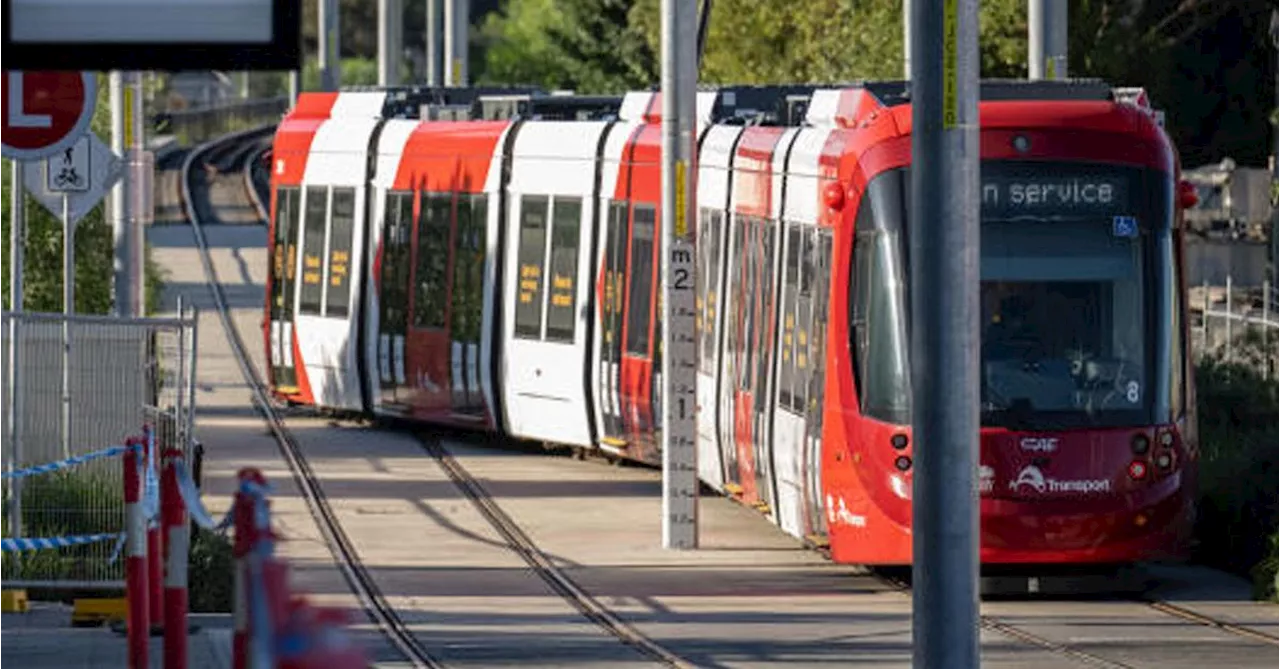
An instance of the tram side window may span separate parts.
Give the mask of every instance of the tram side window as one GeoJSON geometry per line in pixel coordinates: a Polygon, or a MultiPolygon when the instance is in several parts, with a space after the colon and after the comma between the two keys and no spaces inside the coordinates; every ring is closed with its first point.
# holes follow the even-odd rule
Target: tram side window
{"type": "Polygon", "coordinates": [[[444,328],[448,299],[447,273],[452,207],[452,193],[422,193],[421,198],[419,230],[416,251],[415,298],[413,308],[413,320],[415,327],[444,328]]]}
{"type": "Polygon", "coordinates": [[[455,235],[454,270],[452,297],[453,321],[451,327],[452,335],[455,340],[470,342],[478,342],[480,338],[484,264],[486,249],[487,195],[460,195],[457,212],[457,231],[455,235]]]}
{"type": "Polygon", "coordinates": [[[896,241],[893,234],[882,230],[858,234],[855,246],[855,275],[857,281],[854,323],[857,352],[855,363],[859,369],[858,375],[861,406],[864,415],[889,422],[902,423],[909,420],[910,394],[904,349],[905,331],[901,298],[902,272],[897,262],[896,241]]]}
{"type": "Polygon", "coordinates": [[[381,266],[381,297],[379,302],[385,315],[387,324],[402,331],[407,321],[409,276],[410,278],[408,246],[411,239],[413,199],[412,192],[388,192],[384,212],[383,255],[381,266]]]}
{"type": "Polygon", "coordinates": [[[333,193],[331,227],[329,249],[329,284],[325,299],[325,316],[344,318],[349,314],[350,294],[350,261],[355,208],[355,192],[353,188],[334,188],[333,193]]]}
{"type": "Polygon", "coordinates": [[[522,197],[520,211],[520,235],[517,256],[518,267],[514,329],[517,337],[529,339],[541,339],[543,300],[543,278],[546,247],[548,198],[544,196],[533,196],[527,195],[522,197]]]}
{"type": "Polygon", "coordinates": [[[581,197],[556,197],[552,206],[552,232],[549,269],[549,289],[547,293],[547,315],[546,340],[571,343],[574,339],[576,320],[576,275],[578,264],[579,233],[582,210],[581,197]]]}
{"type": "Polygon", "coordinates": [[[715,374],[715,344],[717,332],[718,294],[718,284],[720,261],[720,237],[723,219],[723,212],[716,210],[705,208],[700,211],[700,227],[697,241],[700,255],[697,315],[701,351],[700,358],[700,366],[702,373],[715,374]]]}
{"type": "Polygon", "coordinates": [[[302,264],[302,278],[300,294],[299,313],[303,315],[320,315],[324,288],[323,281],[324,268],[323,261],[325,250],[325,226],[328,203],[328,187],[306,187],[305,212],[303,224],[302,264]]]}
{"type": "Polygon", "coordinates": [[[656,211],[652,205],[634,205],[633,210],[633,225],[630,255],[630,295],[628,305],[626,346],[627,352],[634,355],[647,356],[649,352],[653,279],[654,270],[653,263],[656,211]]]}

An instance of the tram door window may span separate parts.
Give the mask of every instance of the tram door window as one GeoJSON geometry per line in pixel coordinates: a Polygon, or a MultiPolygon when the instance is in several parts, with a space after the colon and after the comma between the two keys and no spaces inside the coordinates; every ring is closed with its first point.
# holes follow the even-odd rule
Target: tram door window
{"type": "Polygon", "coordinates": [[[628,304],[626,344],[628,353],[638,356],[648,357],[649,353],[654,273],[653,260],[655,229],[655,209],[650,206],[637,205],[634,209],[634,216],[630,254],[630,293],[628,304]]]}
{"type": "Polygon", "coordinates": [[[550,342],[567,343],[571,344],[574,340],[577,319],[576,306],[578,255],[582,209],[581,199],[576,197],[555,197],[552,206],[552,228],[549,260],[546,264],[549,278],[546,294],[546,340],[550,342]]]}
{"type": "Polygon", "coordinates": [[[459,371],[458,376],[462,382],[453,388],[454,410],[473,412],[482,409],[482,397],[479,382],[479,348],[482,323],[484,262],[486,251],[487,195],[460,194],[457,209],[457,230],[454,237],[452,290],[450,330],[453,343],[451,354],[457,357],[454,363],[459,371]]]}
{"type": "MultiPolygon", "coordinates": [[[[806,247],[810,251],[808,263],[801,272],[812,271],[812,314],[807,355],[808,362],[806,423],[807,443],[810,450],[807,457],[809,462],[820,463],[823,426],[826,348],[825,341],[827,330],[830,299],[833,240],[832,230],[828,228],[819,228],[806,235],[813,241],[806,247]]],[[[826,533],[826,518],[822,511],[821,466],[810,466],[808,470],[808,485],[811,495],[810,522],[815,532],[826,533]]]]}
{"type": "Polygon", "coordinates": [[[416,249],[417,253],[414,282],[415,292],[412,308],[414,327],[438,329],[445,327],[448,305],[447,271],[452,209],[452,194],[423,192],[421,196],[420,219],[416,249]]]}
{"type": "Polygon", "coordinates": [[[723,222],[723,213],[717,210],[705,208],[701,210],[697,242],[699,256],[696,314],[700,353],[699,366],[703,374],[715,376],[715,345],[718,334],[717,310],[719,269],[721,264],[720,253],[720,235],[723,222]]]}
{"type": "Polygon", "coordinates": [[[601,312],[603,321],[602,342],[601,392],[606,437],[621,438],[623,428],[620,419],[618,384],[622,350],[622,335],[625,286],[625,268],[627,245],[627,220],[628,204],[624,201],[610,201],[607,206],[608,215],[605,257],[605,270],[601,312]]]}
{"type": "Polygon", "coordinates": [[[334,188],[332,198],[332,212],[328,256],[329,260],[328,275],[328,286],[326,292],[324,312],[327,317],[346,318],[349,312],[350,298],[350,264],[353,241],[355,202],[355,192],[353,188],[334,188]]]}
{"type": "Polygon", "coordinates": [[[520,233],[517,254],[518,269],[514,327],[516,337],[527,339],[540,339],[542,327],[544,280],[544,266],[547,230],[547,212],[548,198],[544,196],[524,196],[521,201],[520,214],[520,233]]]}
{"type": "Polygon", "coordinates": [[[800,259],[803,252],[801,230],[796,223],[788,223],[786,233],[786,246],[784,271],[783,306],[780,321],[782,338],[778,379],[778,399],[780,408],[793,413],[802,413],[803,393],[796,388],[797,378],[802,378],[797,354],[801,335],[807,328],[800,327],[800,259]]]}
{"type": "Polygon", "coordinates": [[[752,386],[752,399],[754,410],[752,434],[756,465],[757,489],[763,501],[771,506],[775,503],[772,496],[771,445],[768,416],[772,402],[769,385],[769,370],[773,369],[776,337],[777,284],[774,266],[776,239],[773,221],[760,217],[757,221],[759,238],[758,245],[759,268],[757,325],[758,331],[755,368],[752,386]]]}
{"type": "Polygon", "coordinates": [[[301,191],[296,187],[279,187],[276,192],[270,304],[272,377],[276,387],[290,389],[296,386],[296,373],[293,365],[292,344],[293,299],[296,274],[296,227],[301,191]]]}
{"type": "Polygon", "coordinates": [[[405,385],[405,339],[408,323],[410,272],[410,247],[413,219],[413,192],[389,192],[386,197],[384,210],[381,258],[379,277],[379,371],[384,405],[399,404],[396,389],[405,385]]]}
{"type": "Polygon", "coordinates": [[[748,237],[745,217],[736,214],[730,219],[731,239],[729,248],[730,253],[726,255],[727,268],[724,307],[726,311],[726,341],[723,356],[723,375],[721,380],[719,401],[722,411],[720,440],[727,482],[740,484],[741,480],[736,443],[735,421],[737,392],[740,386],[739,376],[744,366],[746,312],[750,304],[747,292],[748,263],[747,244],[748,237]]]}
{"type": "Polygon", "coordinates": [[[325,229],[329,193],[327,187],[307,187],[305,195],[305,210],[301,259],[301,286],[299,302],[299,315],[321,315],[324,285],[325,229]]]}

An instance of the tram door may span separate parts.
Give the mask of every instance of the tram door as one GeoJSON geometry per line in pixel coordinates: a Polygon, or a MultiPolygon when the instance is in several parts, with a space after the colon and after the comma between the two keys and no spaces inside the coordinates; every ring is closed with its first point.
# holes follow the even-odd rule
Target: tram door
{"type": "Polygon", "coordinates": [[[297,393],[297,378],[293,353],[294,290],[297,266],[296,226],[300,194],[299,187],[279,187],[276,192],[276,204],[272,250],[272,267],[269,322],[270,334],[270,357],[273,382],[278,391],[286,394],[297,393]]]}
{"type": "Polygon", "coordinates": [[[410,256],[410,245],[413,216],[413,192],[391,192],[387,194],[384,211],[380,261],[376,265],[379,269],[379,315],[378,355],[381,405],[385,410],[396,412],[407,412],[409,399],[405,373],[405,339],[408,321],[410,256]]]}

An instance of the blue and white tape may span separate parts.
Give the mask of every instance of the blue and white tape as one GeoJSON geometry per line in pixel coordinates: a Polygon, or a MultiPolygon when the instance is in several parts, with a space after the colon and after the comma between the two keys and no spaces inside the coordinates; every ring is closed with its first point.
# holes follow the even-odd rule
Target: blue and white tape
{"type": "Polygon", "coordinates": [[[131,450],[139,449],[139,444],[129,446],[112,446],[102,450],[57,461],[10,472],[4,472],[1,478],[8,479],[23,478],[29,476],[49,473],[99,459],[119,455],[131,450]]]}
{"type": "Polygon", "coordinates": [[[100,534],[64,536],[41,538],[6,538],[1,541],[3,552],[10,552],[34,550],[48,550],[101,542],[122,537],[124,533],[98,533],[100,534]]]}
{"type": "Polygon", "coordinates": [[[203,504],[200,498],[200,492],[183,461],[179,460],[174,463],[177,474],[178,487],[186,508],[191,515],[192,520],[203,529],[214,531],[220,531],[230,526],[234,519],[234,507],[228,511],[221,521],[215,521],[212,515],[203,504]]]}

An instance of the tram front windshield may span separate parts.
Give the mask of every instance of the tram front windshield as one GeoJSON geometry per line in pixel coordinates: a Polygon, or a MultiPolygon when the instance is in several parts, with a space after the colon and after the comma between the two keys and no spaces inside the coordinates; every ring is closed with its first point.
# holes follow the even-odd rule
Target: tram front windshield
{"type": "Polygon", "coordinates": [[[1098,184],[1107,180],[1038,178],[984,180],[984,201],[981,234],[981,403],[983,424],[1018,429],[1045,429],[1142,423],[1151,413],[1150,363],[1153,343],[1147,332],[1149,308],[1146,264],[1151,235],[1139,230],[1137,212],[1130,211],[1122,181],[1100,191],[1098,184]],[[1100,192],[1110,195],[1109,202],[1099,203],[1100,192]],[[1041,198],[1027,205],[1030,196],[1041,198]]]}

